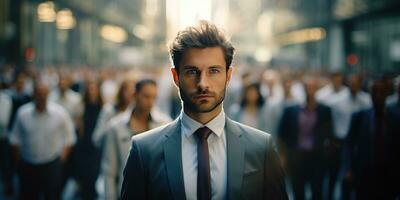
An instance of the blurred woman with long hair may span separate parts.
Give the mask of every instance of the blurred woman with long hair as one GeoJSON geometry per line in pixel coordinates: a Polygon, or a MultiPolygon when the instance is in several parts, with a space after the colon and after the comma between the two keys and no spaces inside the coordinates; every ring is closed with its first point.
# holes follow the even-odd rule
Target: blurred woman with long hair
{"type": "Polygon", "coordinates": [[[83,115],[80,121],[78,133],[78,140],[74,150],[75,168],[75,173],[81,199],[96,199],[95,183],[100,169],[100,150],[92,143],[92,136],[98,120],[100,112],[103,106],[103,102],[98,80],[91,79],[86,81],[86,87],[83,100],[84,102],[83,115]]]}

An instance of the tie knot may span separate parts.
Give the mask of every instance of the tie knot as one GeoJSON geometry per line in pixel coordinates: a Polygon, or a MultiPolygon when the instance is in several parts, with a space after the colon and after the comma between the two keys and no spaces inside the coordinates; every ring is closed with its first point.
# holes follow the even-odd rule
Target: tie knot
{"type": "Polygon", "coordinates": [[[194,134],[201,140],[207,140],[207,139],[212,132],[208,127],[204,127],[197,129],[194,134]]]}

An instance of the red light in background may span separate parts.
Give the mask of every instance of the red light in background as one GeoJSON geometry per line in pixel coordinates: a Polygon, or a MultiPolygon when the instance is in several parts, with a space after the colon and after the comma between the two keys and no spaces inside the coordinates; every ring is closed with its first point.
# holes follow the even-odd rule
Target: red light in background
{"type": "Polygon", "coordinates": [[[351,54],[347,56],[347,63],[350,65],[356,65],[358,62],[358,56],[354,54],[351,54]]]}

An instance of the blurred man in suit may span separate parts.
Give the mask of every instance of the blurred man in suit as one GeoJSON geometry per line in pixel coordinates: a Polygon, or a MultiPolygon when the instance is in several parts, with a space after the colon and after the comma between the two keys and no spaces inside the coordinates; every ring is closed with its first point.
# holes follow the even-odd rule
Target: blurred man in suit
{"type": "Polygon", "coordinates": [[[310,182],[312,194],[312,199],[322,199],[322,187],[324,174],[326,170],[325,164],[327,160],[328,151],[333,132],[331,112],[330,108],[317,102],[315,95],[318,88],[318,82],[313,76],[305,79],[304,83],[306,96],[306,101],[304,105],[298,105],[290,106],[285,109],[279,126],[278,135],[278,139],[280,142],[280,151],[284,155],[287,165],[286,165],[293,188],[295,199],[298,200],[305,199],[305,185],[310,182]]]}
{"type": "Polygon", "coordinates": [[[357,199],[395,199],[400,197],[400,188],[397,183],[400,177],[399,170],[400,128],[399,124],[400,118],[400,113],[399,109],[396,105],[388,107],[385,106],[385,100],[388,94],[388,89],[385,82],[379,79],[374,81],[371,87],[371,93],[373,108],[360,111],[354,114],[352,118],[348,136],[350,149],[351,161],[350,171],[347,172],[346,179],[350,181],[355,187],[357,199]]]}

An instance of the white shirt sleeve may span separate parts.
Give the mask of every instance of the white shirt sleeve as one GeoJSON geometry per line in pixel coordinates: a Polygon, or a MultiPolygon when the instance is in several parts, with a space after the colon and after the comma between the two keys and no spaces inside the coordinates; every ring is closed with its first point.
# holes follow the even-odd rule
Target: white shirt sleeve
{"type": "Polygon", "coordinates": [[[63,119],[64,141],[64,145],[73,145],[76,141],[76,136],[74,130],[74,126],[72,120],[68,114],[66,113],[64,114],[63,115],[63,119]]]}
{"type": "Polygon", "coordinates": [[[7,126],[8,124],[11,113],[12,106],[12,102],[10,97],[4,94],[1,94],[0,92],[0,104],[2,108],[0,112],[0,137],[5,137],[6,135],[7,126]]]}

